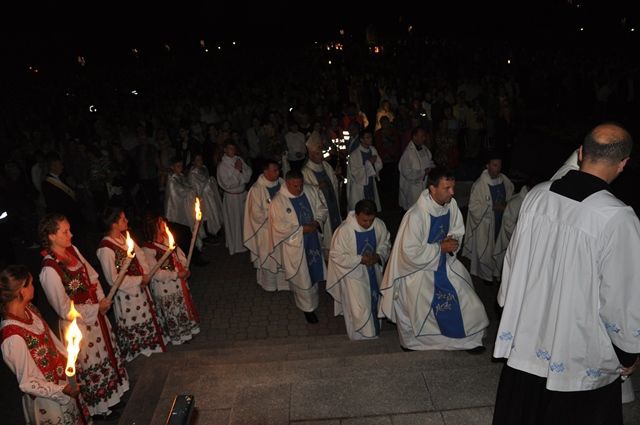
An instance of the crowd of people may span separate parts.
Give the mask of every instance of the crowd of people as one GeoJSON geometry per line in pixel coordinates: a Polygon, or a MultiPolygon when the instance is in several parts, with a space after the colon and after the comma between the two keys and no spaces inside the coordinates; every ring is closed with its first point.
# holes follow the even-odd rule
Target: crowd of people
{"type": "MultiPolygon", "coordinates": [[[[640,294],[632,285],[636,263],[630,256],[640,239],[640,225],[632,210],[613,197],[608,186],[623,170],[631,153],[631,136],[616,124],[595,127],[557,182],[534,186],[540,175],[508,179],[510,153],[524,116],[520,84],[510,71],[475,73],[452,79],[437,73],[427,80],[414,79],[399,87],[368,72],[350,73],[328,70],[302,88],[274,83],[268,90],[251,84],[246,91],[226,93],[227,102],[213,102],[185,87],[179,103],[150,89],[148,111],[136,110],[130,123],[116,112],[88,117],[76,110],[67,117],[65,138],[44,141],[41,127],[23,133],[26,148],[5,164],[2,186],[13,202],[8,212],[16,224],[7,237],[23,245],[37,244],[43,249],[39,282],[63,329],[68,327],[71,302],[78,310],[83,340],[77,363],[79,390],[72,387],[64,373],[66,349],[33,304],[34,278],[24,266],[9,265],[0,275],[2,354],[24,392],[23,407],[28,423],[78,423],[111,414],[130,387],[125,363],[191,340],[199,331],[197,308],[189,290],[189,242],[194,238],[193,265],[205,265],[204,246],[224,242],[230,256],[248,252],[258,283],[265,291],[289,290],[308,324],[315,325],[322,284],[333,298],[335,315],[343,315],[348,336],[354,340],[377,338],[384,318],[395,324],[403,350],[466,350],[472,354],[484,353],[489,319],[470,276],[500,288],[499,302],[504,308],[494,356],[509,358],[500,381],[495,423],[538,423],[559,414],[569,404],[589,403],[600,418],[619,411],[621,378],[630,375],[638,364],[640,318],[632,309],[640,294]],[[474,178],[465,218],[455,199],[455,185],[461,176],[474,178]],[[397,205],[383,205],[378,184],[399,173],[397,205]],[[394,236],[378,213],[398,206],[405,214],[394,236]],[[128,213],[135,224],[134,258],[127,255],[128,213]],[[179,246],[159,265],[170,246],[167,229],[174,233],[179,246]],[[92,245],[91,236],[100,225],[102,239],[92,245]],[[200,220],[193,208],[198,201],[203,214],[200,220]],[[81,254],[96,248],[96,257],[81,254]],[[72,243],[72,225],[79,244],[72,243]],[[92,265],[100,265],[102,279],[92,265]]],[[[630,81],[619,76],[608,96],[630,81]]],[[[440,55],[457,47],[444,44],[432,48],[440,55]]],[[[567,100],[575,93],[567,81],[567,100]]]]}

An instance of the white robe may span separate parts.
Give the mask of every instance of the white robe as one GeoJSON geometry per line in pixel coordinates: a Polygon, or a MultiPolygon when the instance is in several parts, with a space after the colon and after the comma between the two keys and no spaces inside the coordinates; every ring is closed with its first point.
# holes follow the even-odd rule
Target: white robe
{"type": "Polygon", "coordinates": [[[551,182],[545,182],[532,189],[526,197],[520,211],[519,221],[505,257],[502,283],[498,295],[498,303],[504,307],[494,349],[494,358],[507,358],[510,367],[538,376],[546,378],[546,388],[553,391],[580,391],[600,388],[619,378],[619,361],[611,343],[628,353],[640,353],[640,288],[638,281],[640,266],[637,255],[640,250],[640,223],[632,210],[605,189],[592,194],[581,202],[573,200],[550,191],[551,182]]]}
{"type": "Polygon", "coordinates": [[[474,183],[471,189],[467,218],[463,250],[463,256],[470,258],[470,273],[486,281],[492,281],[494,277],[498,277],[498,267],[493,256],[495,241],[495,217],[493,209],[493,202],[489,186],[504,182],[507,203],[511,198],[514,190],[514,185],[504,174],[500,174],[496,179],[491,179],[486,169],[474,183]]]}
{"type": "Polygon", "coordinates": [[[403,217],[381,285],[382,301],[380,305],[382,314],[397,324],[400,342],[406,348],[417,350],[445,350],[470,349],[481,345],[485,329],[489,323],[483,304],[475,292],[470,276],[463,264],[454,256],[446,255],[446,274],[457,295],[464,324],[465,338],[453,338],[442,335],[431,305],[435,294],[435,274],[441,259],[440,243],[427,243],[431,225],[430,216],[438,217],[450,212],[448,235],[460,240],[465,232],[461,214],[454,198],[449,204],[442,206],[433,201],[428,192],[424,191],[418,200],[403,217]]]}
{"type": "MultiPolygon", "coordinates": [[[[273,198],[269,208],[269,228],[272,251],[277,251],[274,258],[280,258],[282,262],[280,266],[284,269],[285,277],[292,289],[297,307],[304,312],[312,312],[317,308],[319,300],[318,285],[311,281],[308,269],[306,254],[304,248],[303,228],[298,219],[290,198],[296,198],[288,190],[285,183],[281,188],[278,194],[273,198]]],[[[311,207],[315,219],[321,227],[329,214],[318,191],[312,186],[305,186],[304,191],[311,207]]],[[[326,277],[326,266],[322,260],[323,273],[326,277]]]]}
{"type": "Polygon", "coordinates": [[[224,192],[223,205],[223,212],[225,232],[225,245],[228,249],[231,256],[236,253],[246,252],[246,249],[243,244],[243,220],[244,208],[247,195],[245,188],[251,177],[252,170],[240,157],[236,156],[232,158],[224,154],[222,159],[218,165],[217,176],[218,183],[224,192]],[[242,171],[237,170],[234,166],[236,160],[240,160],[242,164],[242,171]]]}
{"type": "Polygon", "coordinates": [[[198,167],[193,166],[190,171],[188,177],[189,182],[202,202],[201,208],[204,222],[201,227],[206,226],[208,233],[215,235],[221,229],[223,224],[222,201],[219,193],[218,184],[215,178],[210,176],[206,166],[198,167]]]}
{"type": "MultiPolygon", "coordinates": [[[[165,193],[165,215],[168,221],[183,225],[193,229],[196,222],[195,213],[195,203],[196,191],[182,174],[171,173],[168,178],[165,193]]],[[[196,248],[201,249],[203,244],[203,240],[206,235],[205,228],[201,225],[196,240],[196,248]]]]}
{"type": "Polygon", "coordinates": [[[284,272],[279,266],[281,259],[273,258],[277,253],[272,253],[269,235],[269,206],[272,201],[267,187],[274,187],[279,183],[281,187],[285,184],[282,178],[272,182],[266,179],[264,175],[260,175],[257,180],[249,190],[245,207],[243,235],[244,245],[251,253],[251,259],[257,274],[257,283],[265,290],[271,292],[278,290],[290,290],[289,285],[284,278],[284,272]]]}
{"type": "MultiPolygon", "coordinates": [[[[320,188],[315,172],[325,171],[331,181],[332,188],[335,194],[339,213],[340,205],[340,195],[338,183],[336,175],[330,164],[325,161],[321,164],[316,164],[308,160],[302,170],[305,185],[313,185],[324,199],[324,196],[320,188]]],[[[330,218],[328,217],[323,226],[323,235],[324,247],[327,251],[330,249],[333,232],[330,218]]]]}
{"type": "Polygon", "coordinates": [[[382,282],[382,271],[388,257],[390,249],[390,235],[383,221],[376,217],[370,229],[363,229],[357,222],[355,212],[352,211],[336,231],[333,238],[330,252],[327,276],[327,290],[334,299],[334,312],[336,316],[343,313],[348,336],[352,340],[358,340],[376,338],[376,330],[374,321],[378,320],[378,311],[371,311],[371,289],[367,267],[361,263],[362,257],[357,251],[357,245],[355,232],[364,232],[374,228],[376,239],[376,252],[379,256],[382,264],[374,265],[378,283],[382,282]]]}
{"type": "Polygon", "coordinates": [[[431,169],[435,167],[430,150],[424,144],[421,150],[417,149],[415,144],[411,141],[407,146],[401,157],[398,165],[399,173],[399,204],[402,209],[407,210],[416,202],[423,190],[427,189],[427,177],[425,174],[425,169],[431,169]]]}
{"type": "Polygon", "coordinates": [[[354,151],[350,153],[347,169],[347,189],[348,207],[349,211],[354,210],[357,202],[365,198],[364,189],[370,177],[373,177],[373,188],[376,205],[379,213],[381,210],[381,206],[377,186],[377,182],[379,179],[379,173],[383,166],[382,161],[375,147],[370,146],[371,155],[377,157],[374,165],[369,161],[363,162],[361,152],[368,151],[360,144],[354,151]]]}
{"type": "Polygon", "coordinates": [[[503,268],[504,257],[509,243],[517,223],[520,209],[528,190],[527,186],[523,186],[519,192],[511,198],[507,204],[502,220],[501,226],[498,237],[495,243],[493,255],[495,263],[498,268],[498,276],[501,276],[503,268]]]}

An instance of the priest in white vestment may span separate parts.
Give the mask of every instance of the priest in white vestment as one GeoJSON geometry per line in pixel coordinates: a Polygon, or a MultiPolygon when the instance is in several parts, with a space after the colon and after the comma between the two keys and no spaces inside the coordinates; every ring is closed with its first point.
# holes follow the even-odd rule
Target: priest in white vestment
{"type": "Polygon", "coordinates": [[[219,191],[217,182],[214,177],[209,175],[209,171],[205,165],[201,154],[196,154],[193,159],[191,168],[188,177],[189,182],[194,189],[197,195],[201,200],[201,205],[203,220],[201,227],[206,227],[206,232],[212,235],[216,235],[223,225],[222,202],[219,191]]]}
{"type": "Polygon", "coordinates": [[[351,211],[345,220],[336,231],[333,238],[330,252],[327,277],[327,290],[334,299],[334,315],[344,315],[346,329],[350,340],[360,340],[377,338],[380,332],[380,320],[378,316],[380,296],[379,286],[382,279],[382,272],[390,251],[390,235],[383,221],[376,217],[376,204],[369,200],[361,200],[356,205],[355,211],[351,211]]]}
{"type": "Polygon", "coordinates": [[[455,256],[465,231],[461,213],[453,197],[455,182],[453,175],[437,167],[429,175],[428,189],[423,192],[418,200],[405,214],[399,228],[381,285],[382,300],[381,311],[387,318],[396,323],[402,348],[410,350],[469,350],[472,354],[484,351],[482,339],[489,322],[483,305],[475,291],[469,274],[464,266],[455,256]]]}
{"type": "Polygon", "coordinates": [[[312,186],[305,186],[301,171],[291,170],[286,175],[285,184],[272,200],[269,210],[269,221],[270,237],[275,257],[281,259],[286,279],[292,289],[297,307],[305,313],[306,320],[310,323],[317,323],[318,319],[314,312],[318,305],[319,299],[318,283],[326,280],[326,269],[323,253],[320,231],[328,215],[328,211],[319,192],[312,186]]]}
{"type": "Polygon", "coordinates": [[[308,156],[308,160],[302,169],[305,185],[310,186],[314,186],[321,194],[328,209],[329,217],[325,222],[323,228],[323,234],[324,246],[326,253],[330,249],[333,232],[336,230],[342,221],[340,210],[340,201],[337,176],[330,164],[323,160],[322,146],[320,140],[311,140],[307,142],[308,156]]]}
{"type": "Polygon", "coordinates": [[[472,186],[470,195],[463,250],[463,256],[470,259],[470,273],[490,284],[499,277],[499,270],[493,256],[495,243],[500,229],[503,213],[507,203],[512,197],[515,187],[508,177],[501,173],[502,161],[499,157],[488,157],[486,168],[472,186]]]}
{"type": "Polygon", "coordinates": [[[512,197],[508,202],[503,215],[501,226],[494,248],[493,254],[499,278],[502,274],[504,258],[512,235],[515,229],[518,220],[520,208],[529,189],[528,185],[523,185],[519,192],[512,197]]]}
{"type": "Polygon", "coordinates": [[[247,250],[244,246],[243,241],[243,222],[244,210],[247,193],[245,186],[251,179],[252,171],[250,167],[245,163],[243,159],[237,156],[238,148],[234,142],[226,142],[224,148],[224,153],[217,169],[217,178],[220,188],[224,191],[223,204],[223,214],[225,233],[225,244],[229,251],[230,255],[243,252],[247,250]]]}
{"type": "Polygon", "coordinates": [[[383,166],[382,161],[376,149],[372,146],[373,140],[373,136],[369,130],[364,130],[360,138],[360,145],[350,153],[347,168],[347,197],[349,210],[354,210],[357,202],[363,199],[367,199],[375,201],[379,212],[381,207],[377,186],[377,182],[379,179],[379,173],[383,166]]]}
{"type": "MultiPolygon", "coordinates": [[[[171,171],[168,177],[165,192],[165,216],[169,222],[176,223],[187,227],[192,230],[196,223],[195,210],[195,203],[196,193],[194,188],[189,183],[187,179],[183,174],[184,165],[181,159],[177,157],[172,160],[171,171]]],[[[195,245],[198,250],[202,249],[203,241],[206,235],[204,228],[200,225],[196,239],[195,245]]],[[[198,257],[199,253],[195,255],[198,257]]]]}
{"type": "Polygon", "coordinates": [[[416,202],[423,190],[426,189],[427,178],[429,171],[435,167],[430,150],[425,144],[426,138],[426,131],[420,127],[416,127],[412,132],[412,139],[405,149],[401,157],[398,165],[399,173],[399,204],[402,209],[406,211],[416,202]]]}
{"type": "Polygon", "coordinates": [[[263,167],[263,172],[249,190],[244,213],[244,244],[251,254],[251,260],[257,273],[257,283],[265,290],[271,292],[279,290],[290,290],[289,285],[284,278],[284,272],[280,267],[281,259],[274,258],[271,251],[268,217],[270,203],[284,184],[284,180],[279,177],[279,164],[273,160],[265,160],[263,167]]]}
{"type": "Polygon", "coordinates": [[[628,132],[618,125],[607,123],[595,127],[585,138],[579,154],[580,169],[570,171],[561,179],[540,184],[528,193],[521,207],[519,221],[505,257],[502,283],[498,295],[498,303],[504,307],[494,349],[494,357],[509,359],[503,368],[498,389],[493,424],[533,423],[540,424],[572,423],[587,424],[623,424],[620,388],[621,376],[627,376],[640,365],[640,262],[637,257],[640,247],[640,223],[633,210],[611,194],[609,185],[624,169],[632,150],[632,140],[628,132]]]}

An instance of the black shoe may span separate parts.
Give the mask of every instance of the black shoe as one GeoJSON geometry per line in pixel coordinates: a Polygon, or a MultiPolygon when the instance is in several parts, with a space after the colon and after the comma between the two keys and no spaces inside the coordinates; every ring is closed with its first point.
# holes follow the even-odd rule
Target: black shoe
{"type": "Polygon", "coordinates": [[[305,317],[307,322],[311,324],[314,324],[319,322],[319,321],[315,313],[313,312],[304,312],[305,317]]]}
{"type": "Polygon", "coordinates": [[[400,348],[403,350],[401,351],[408,352],[412,352],[417,350],[410,349],[405,347],[401,345],[400,348]]]}
{"type": "Polygon", "coordinates": [[[486,351],[486,347],[482,346],[479,346],[474,348],[466,350],[467,353],[474,355],[481,354],[485,352],[486,351]]]}

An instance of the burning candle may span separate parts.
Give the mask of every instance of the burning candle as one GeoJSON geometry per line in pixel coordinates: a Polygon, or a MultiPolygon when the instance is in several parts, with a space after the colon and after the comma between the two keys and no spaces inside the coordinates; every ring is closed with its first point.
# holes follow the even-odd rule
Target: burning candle
{"type": "Polygon", "coordinates": [[[65,333],[65,338],[67,345],[66,347],[67,351],[67,362],[65,370],[65,373],[68,379],[68,382],[73,391],[77,390],[77,383],[75,377],[75,363],[79,353],[80,347],[80,343],[82,339],[82,334],[77,324],[77,319],[80,315],[75,308],[72,300],[68,317],[71,322],[65,333]]]}
{"type": "Polygon", "coordinates": [[[113,284],[107,297],[111,302],[114,296],[122,282],[123,281],[131,262],[135,256],[134,247],[134,243],[130,236],[129,232],[127,230],[126,235],[127,253],[127,257],[121,267],[116,279],[113,284]]]}
{"type": "Polygon", "coordinates": [[[172,234],[169,230],[168,226],[165,225],[165,230],[169,244],[168,248],[158,262],[154,266],[148,275],[153,276],[156,272],[160,268],[175,249],[175,245],[174,238],[172,234]]]}
{"type": "Polygon", "coordinates": [[[195,214],[196,222],[193,228],[191,241],[187,259],[187,264],[186,266],[188,269],[191,261],[197,235],[202,218],[202,214],[200,208],[200,201],[197,196],[195,199],[195,214]]]}

